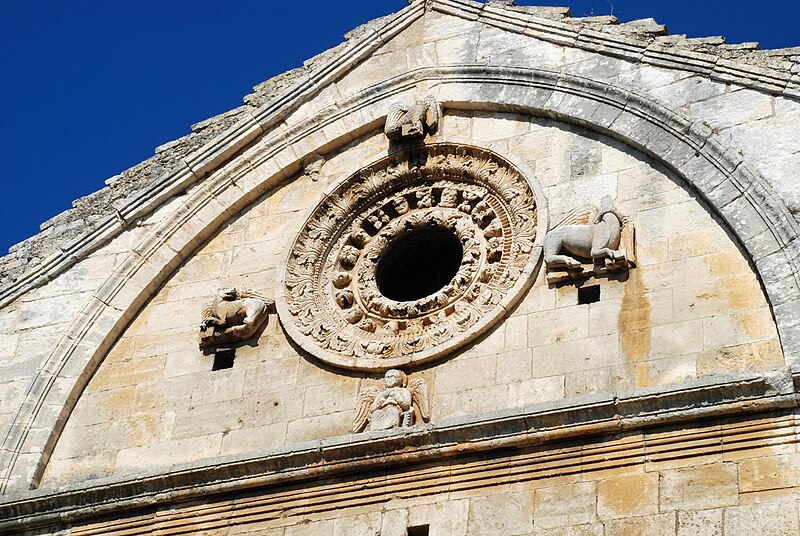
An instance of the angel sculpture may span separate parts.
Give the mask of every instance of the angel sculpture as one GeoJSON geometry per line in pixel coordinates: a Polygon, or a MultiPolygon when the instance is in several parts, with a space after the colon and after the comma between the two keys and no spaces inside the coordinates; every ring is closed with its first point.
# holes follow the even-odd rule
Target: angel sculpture
{"type": "Polygon", "coordinates": [[[409,381],[405,373],[396,369],[391,369],[386,372],[383,380],[385,389],[381,391],[378,387],[370,387],[362,390],[359,396],[359,405],[353,428],[354,434],[367,429],[371,431],[413,426],[416,422],[428,422],[430,418],[427,383],[421,378],[416,378],[409,381]]]}
{"type": "Polygon", "coordinates": [[[628,268],[635,265],[634,246],[634,229],[632,224],[624,218],[614,206],[610,196],[603,196],[599,210],[591,205],[578,209],[547,233],[544,243],[544,258],[548,271],[563,270],[580,272],[584,269],[581,259],[592,260],[595,272],[603,270],[610,271],[628,268]],[[607,258],[611,263],[606,267],[607,258]]]}
{"type": "Polygon", "coordinates": [[[424,99],[416,102],[410,107],[404,103],[398,102],[391,105],[384,128],[384,132],[389,139],[396,139],[420,137],[436,130],[439,118],[439,107],[434,97],[429,95],[424,99]]]}
{"type": "Polygon", "coordinates": [[[274,301],[263,297],[253,292],[228,288],[223,288],[218,291],[217,297],[203,310],[200,328],[199,344],[201,348],[242,341],[252,337],[268,318],[268,312],[274,305],[274,301]]]}

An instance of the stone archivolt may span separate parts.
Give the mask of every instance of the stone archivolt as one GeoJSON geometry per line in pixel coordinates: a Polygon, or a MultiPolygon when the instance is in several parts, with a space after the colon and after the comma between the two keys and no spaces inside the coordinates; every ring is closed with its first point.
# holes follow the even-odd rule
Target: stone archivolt
{"type": "MultiPolygon", "coordinates": [[[[356,370],[381,370],[429,361],[481,334],[525,289],[542,253],[537,238],[537,201],[528,181],[517,168],[495,154],[473,146],[439,143],[393,155],[363,169],[346,180],[314,209],[291,248],[278,298],[279,314],[288,332],[303,348],[330,364],[356,370]],[[385,261],[405,241],[405,250],[421,249],[438,240],[454,242],[460,251],[451,272],[428,295],[394,299],[381,287],[385,261]]],[[[429,251],[405,251],[403,260],[411,264],[422,262],[429,251]]]]}

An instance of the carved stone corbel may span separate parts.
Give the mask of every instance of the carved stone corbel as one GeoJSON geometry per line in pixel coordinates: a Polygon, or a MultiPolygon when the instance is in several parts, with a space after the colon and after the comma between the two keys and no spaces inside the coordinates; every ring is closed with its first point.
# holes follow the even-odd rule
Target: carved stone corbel
{"type": "Polygon", "coordinates": [[[402,102],[392,104],[386,119],[384,130],[387,137],[392,140],[400,140],[418,138],[435,132],[437,128],[440,114],[438,104],[434,97],[430,95],[410,106],[402,102]]]}
{"type": "Polygon", "coordinates": [[[608,196],[603,196],[599,210],[594,205],[588,205],[574,211],[547,233],[544,242],[544,258],[548,273],[547,277],[549,284],[628,270],[636,265],[635,244],[635,229],[633,223],[626,218],[614,207],[612,199],[608,196]]]}
{"type": "Polygon", "coordinates": [[[205,348],[244,341],[252,337],[267,320],[270,312],[274,312],[274,300],[259,295],[254,292],[232,288],[221,288],[215,298],[203,311],[200,327],[199,344],[200,348],[205,348]]]}

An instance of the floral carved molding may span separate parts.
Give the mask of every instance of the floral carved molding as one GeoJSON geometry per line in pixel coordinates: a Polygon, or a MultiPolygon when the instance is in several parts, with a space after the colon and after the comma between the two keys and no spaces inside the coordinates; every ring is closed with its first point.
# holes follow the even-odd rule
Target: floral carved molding
{"type": "Polygon", "coordinates": [[[290,249],[276,301],[281,322],[294,341],[311,354],[332,365],[354,370],[382,371],[431,361],[478,337],[500,319],[530,285],[541,258],[544,234],[534,180],[501,156],[485,149],[455,143],[439,143],[407,149],[363,168],[344,181],[317,206],[303,226],[290,249]],[[398,295],[394,287],[406,287],[418,293],[425,283],[415,278],[414,264],[437,263],[439,246],[446,247],[452,265],[444,278],[419,296],[398,295]]]}

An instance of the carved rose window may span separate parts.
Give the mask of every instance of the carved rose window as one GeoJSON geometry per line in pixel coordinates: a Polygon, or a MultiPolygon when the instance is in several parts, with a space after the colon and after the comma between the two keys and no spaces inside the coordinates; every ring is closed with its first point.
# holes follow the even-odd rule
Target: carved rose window
{"type": "Polygon", "coordinates": [[[477,337],[501,318],[531,283],[540,259],[543,234],[537,215],[537,200],[530,182],[516,167],[490,151],[470,146],[439,143],[390,156],[350,176],[316,207],[292,245],[278,292],[278,310],[287,332],[300,346],[322,360],[336,366],[358,370],[383,370],[430,361],[477,337]]]}

